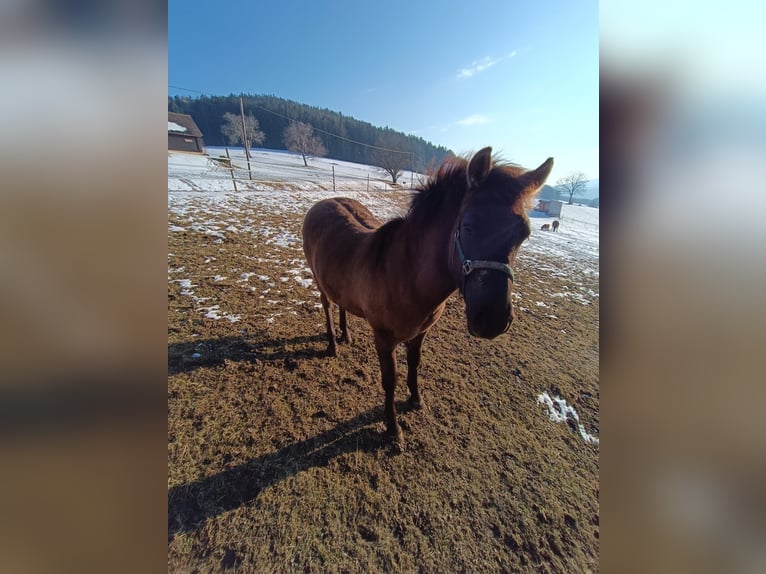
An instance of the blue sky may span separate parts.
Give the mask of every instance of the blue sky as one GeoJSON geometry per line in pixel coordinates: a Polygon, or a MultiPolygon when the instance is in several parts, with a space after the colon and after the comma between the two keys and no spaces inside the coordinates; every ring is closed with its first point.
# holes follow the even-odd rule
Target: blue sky
{"type": "MultiPolygon", "coordinates": [[[[246,93],[269,94],[336,111],[364,121],[413,134],[462,154],[490,145],[505,158],[531,168],[553,155],[556,163],[549,184],[575,170],[583,171],[589,179],[598,178],[598,3],[594,1],[483,1],[345,0],[325,1],[281,0],[272,2],[169,0],[168,84],[219,95],[246,93]]],[[[169,94],[196,95],[169,87],[169,94]]]]}

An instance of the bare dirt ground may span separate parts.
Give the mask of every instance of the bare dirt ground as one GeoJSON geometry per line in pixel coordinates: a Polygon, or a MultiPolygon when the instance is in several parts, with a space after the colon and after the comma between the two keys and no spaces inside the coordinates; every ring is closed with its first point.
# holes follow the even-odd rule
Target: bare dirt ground
{"type": "MultiPolygon", "coordinates": [[[[269,211],[245,202],[236,210],[221,206],[201,214],[191,202],[182,209],[169,210],[168,429],[168,563],[170,572],[596,572],[599,568],[599,446],[584,441],[569,425],[553,423],[537,398],[544,390],[574,406],[587,433],[599,435],[599,329],[598,276],[584,275],[575,279],[597,295],[591,302],[546,295],[568,290],[574,272],[550,273],[560,262],[541,254],[520,253],[517,262],[516,319],[509,333],[489,342],[467,335],[462,300],[453,294],[443,317],[425,339],[420,374],[425,410],[406,412],[406,364],[400,352],[397,399],[406,440],[403,452],[381,437],[383,394],[370,330],[362,319],[350,317],[353,344],[340,346],[338,358],[327,358],[322,314],[300,247],[301,208],[269,211]],[[210,223],[224,231],[211,234],[210,223]],[[545,298],[548,307],[534,305],[545,298]]],[[[404,205],[408,194],[396,192],[389,201],[404,205]]]]}

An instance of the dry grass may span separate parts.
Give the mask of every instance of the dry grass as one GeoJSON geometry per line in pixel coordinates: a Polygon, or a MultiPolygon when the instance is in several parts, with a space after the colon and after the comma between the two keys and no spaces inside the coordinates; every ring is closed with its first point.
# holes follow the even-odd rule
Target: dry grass
{"type": "MultiPolygon", "coordinates": [[[[300,246],[266,245],[251,234],[228,234],[223,242],[202,233],[176,231],[169,235],[170,266],[185,272],[169,275],[168,482],[169,572],[574,572],[599,570],[598,450],[564,425],[553,424],[535,397],[543,391],[554,392],[576,408],[587,431],[598,434],[598,300],[588,306],[564,297],[539,314],[529,302],[544,298],[543,289],[563,289],[562,280],[536,271],[542,262],[520,256],[517,265],[524,312],[519,311],[510,333],[490,342],[469,337],[460,298],[451,298],[443,317],[426,338],[420,372],[426,409],[401,414],[406,444],[403,452],[382,438],[382,399],[378,366],[369,329],[361,319],[350,317],[353,345],[340,345],[338,358],[324,358],[323,316],[311,289],[298,284],[285,270],[303,265],[300,246]],[[238,322],[206,319],[198,308],[216,304],[221,311],[242,317],[238,322]],[[192,278],[195,296],[212,298],[196,304],[173,279],[192,278]],[[273,278],[274,286],[255,278],[239,280],[241,271],[273,278]]],[[[299,215],[261,214],[275,225],[299,235],[299,215]]],[[[397,400],[404,409],[406,366],[401,352],[397,400]]],[[[193,214],[168,216],[170,224],[188,227],[193,214]]],[[[221,213],[228,221],[246,215],[221,213]]],[[[597,277],[590,287],[598,293],[597,277]]]]}

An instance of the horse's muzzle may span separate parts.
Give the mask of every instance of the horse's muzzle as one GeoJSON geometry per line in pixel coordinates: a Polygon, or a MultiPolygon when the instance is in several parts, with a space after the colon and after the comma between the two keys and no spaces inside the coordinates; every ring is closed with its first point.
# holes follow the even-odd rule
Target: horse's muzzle
{"type": "Polygon", "coordinates": [[[492,339],[508,331],[513,320],[513,315],[510,305],[506,312],[498,313],[483,309],[473,313],[467,313],[467,327],[470,334],[477,337],[488,339],[492,339]]]}

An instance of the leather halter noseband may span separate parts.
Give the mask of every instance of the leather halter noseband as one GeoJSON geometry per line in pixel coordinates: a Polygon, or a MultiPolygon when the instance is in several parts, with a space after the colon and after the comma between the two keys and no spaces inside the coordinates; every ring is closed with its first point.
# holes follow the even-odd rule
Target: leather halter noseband
{"type": "Polygon", "coordinates": [[[504,274],[514,283],[514,272],[509,265],[495,261],[477,260],[472,260],[466,258],[459,239],[459,231],[460,223],[459,221],[455,231],[454,242],[461,264],[462,278],[461,285],[461,292],[464,285],[465,279],[474,269],[485,269],[498,271],[504,274]]]}

